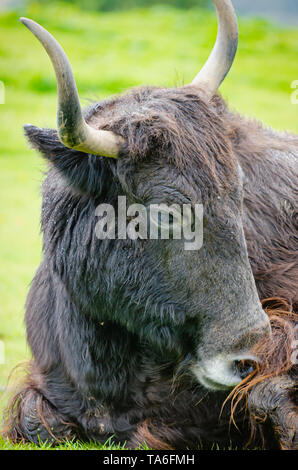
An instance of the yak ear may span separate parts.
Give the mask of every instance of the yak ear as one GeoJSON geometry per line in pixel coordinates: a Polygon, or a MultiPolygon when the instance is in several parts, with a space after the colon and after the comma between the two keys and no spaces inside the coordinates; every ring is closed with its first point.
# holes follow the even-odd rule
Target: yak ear
{"type": "Polygon", "coordinates": [[[30,144],[30,146],[42,154],[44,158],[52,164],[64,177],[68,184],[67,186],[76,189],[81,194],[93,195],[95,197],[99,197],[106,191],[113,191],[112,186],[113,180],[111,166],[115,164],[117,160],[110,158],[101,157],[90,155],[80,151],[66,147],[59,139],[57,131],[53,129],[45,129],[30,125],[24,125],[24,132],[30,144]]]}
{"type": "Polygon", "coordinates": [[[60,141],[58,135],[57,131],[53,129],[41,128],[28,124],[24,126],[24,133],[29,142],[31,147],[38,151],[47,158],[51,158],[52,154],[56,155],[58,153],[65,152],[66,148],[60,141]]]}

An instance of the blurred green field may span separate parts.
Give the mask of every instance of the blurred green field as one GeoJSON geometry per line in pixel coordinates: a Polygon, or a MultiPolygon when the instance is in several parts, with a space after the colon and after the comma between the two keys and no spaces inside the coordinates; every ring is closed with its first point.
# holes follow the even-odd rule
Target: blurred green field
{"type": "MultiPolygon", "coordinates": [[[[56,83],[50,62],[39,43],[18,20],[20,15],[27,16],[41,23],[61,42],[72,63],[83,105],[88,104],[90,99],[101,98],[120,93],[133,86],[144,84],[172,86],[190,82],[205,61],[215,40],[217,27],[215,15],[203,10],[182,11],[167,7],[163,7],[108,13],[87,13],[69,5],[53,3],[49,6],[34,4],[16,13],[0,13],[0,79],[5,85],[5,104],[0,105],[0,290],[0,340],[5,344],[5,363],[0,365],[0,395],[6,385],[10,370],[19,362],[31,356],[26,344],[23,322],[24,306],[29,284],[38,265],[41,255],[41,239],[39,235],[40,196],[39,187],[43,177],[44,163],[28,148],[22,133],[22,125],[28,122],[40,126],[55,127],[56,101],[56,83]]],[[[298,132],[297,107],[291,103],[291,83],[298,78],[297,56],[298,30],[279,29],[262,20],[241,20],[240,25],[240,46],[235,64],[221,90],[231,107],[249,116],[257,117],[265,123],[278,129],[298,132]]],[[[0,449],[11,447],[0,440],[0,449]]],[[[0,408],[4,403],[0,396],[0,408]]]]}

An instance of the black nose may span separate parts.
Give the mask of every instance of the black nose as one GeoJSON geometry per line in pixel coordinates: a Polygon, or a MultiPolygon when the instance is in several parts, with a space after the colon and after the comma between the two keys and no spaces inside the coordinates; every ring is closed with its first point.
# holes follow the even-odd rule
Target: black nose
{"type": "Polygon", "coordinates": [[[234,365],[236,373],[242,380],[244,379],[256,369],[256,362],[255,362],[251,360],[236,360],[235,362],[234,360],[234,365]]]}

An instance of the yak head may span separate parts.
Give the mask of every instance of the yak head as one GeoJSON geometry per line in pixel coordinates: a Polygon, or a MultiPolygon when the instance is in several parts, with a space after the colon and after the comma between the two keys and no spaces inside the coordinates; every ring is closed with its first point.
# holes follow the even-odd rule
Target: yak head
{"type": "MultiPolygon", "coordinates": [[[[23,18],[23,22],[43,44],[54,66],[58,85],[58,134],[52,130],[53,148],[48,144],[53,164],[67,176],[67,188],[81,181],[81,187],[87,188],[83,197],[104,204],[100,220],[109,212],[108,205],[112,205],[115,214],[124,202],[130,208],[125,215],[142,215],[144,224],[140,230],[140,217],[133,237],[114,235],[120,221],[112,222],[106,236],[93,238],[98,251],[93,250],[92,272],[80,280],[75,290],[82,292],[82,286],[95,281],[101,284],[94,293],[94,299],[100,293],[97,306],[106,302],[106,317],[135,335],[149,347],[180,352],[190,358],[191,370],[201,384],[211,389],[223,389],[235,386],[241,379],[241,373],[237,368],[237,361],[256,359],[250,355],[251,348],[270,331],[268,319],[261,307],[250,265],[244,236],[242,214],[243,196],[242,171],[233,150],[220,99],[216,93],[218,88],[230,69],[237,49],[238,31],[237,19],[230,0],[214,0],[219,20],[219,29],[216,43],[206,64],[190,85],[172,89],[146,87],[134,89],[119,97],[97,103],[83,113],[80,106],[78,94],[70,64],[62,48],[46,30],[31,20],[23,18]],[[103,168],[108,188],[103,195],[95,182],[102,178],[103,168]],[[176,235],[180,228],[198,238],[192,242],[176,235]],[[160,235],[165,220],[170,235],[163,239],[160,235]],[[91,172],[78,174],[82,160],[91,172]],[[157,227],[158,237],[150,237],[149,225],[157,227]],[[150,208],[161,205],[157,215],[150,208]],[[68,151],[69,161],[64,161],[68,151]]],[[[71,243],[75,244],[84,227],[79,227],[78,232],[71,243]]],[[[27,128],[27,132],[34,144],[33,128],[27,128]]],[[[77,258],[74,251],[71,263],[77,258]]],[[[47,134],[44,130],[44,148],[47,134]]]]}

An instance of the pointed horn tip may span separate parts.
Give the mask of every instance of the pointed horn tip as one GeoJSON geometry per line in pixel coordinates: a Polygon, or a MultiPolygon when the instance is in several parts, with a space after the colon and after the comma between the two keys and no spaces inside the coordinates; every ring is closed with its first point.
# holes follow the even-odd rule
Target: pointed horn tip
{"type": "Polygon", "coordinates": [[[20,17],[20,22],[26,26],[30,31],[34,33],[34,31],[38,30],[43,29],[41,25],[40,25],[36,22],[28,18],[24,17],[20,17]]]}
{"type": "Polygon", "coordinates": [[[28,27],[28,24],[31,24],[29,23],[33,21],[28,18],[24,17],[20,17],[20,22],[26,26],[28,27]]]}
{"type": "Polygon", "coordinates": [[[32,32],[34,31],[32,31],[34,27],[37,23],[36,23],[32,20],[28,18],[22,17],[21,16],[20,21],[24,26],[25,26],[32,32]]]}

